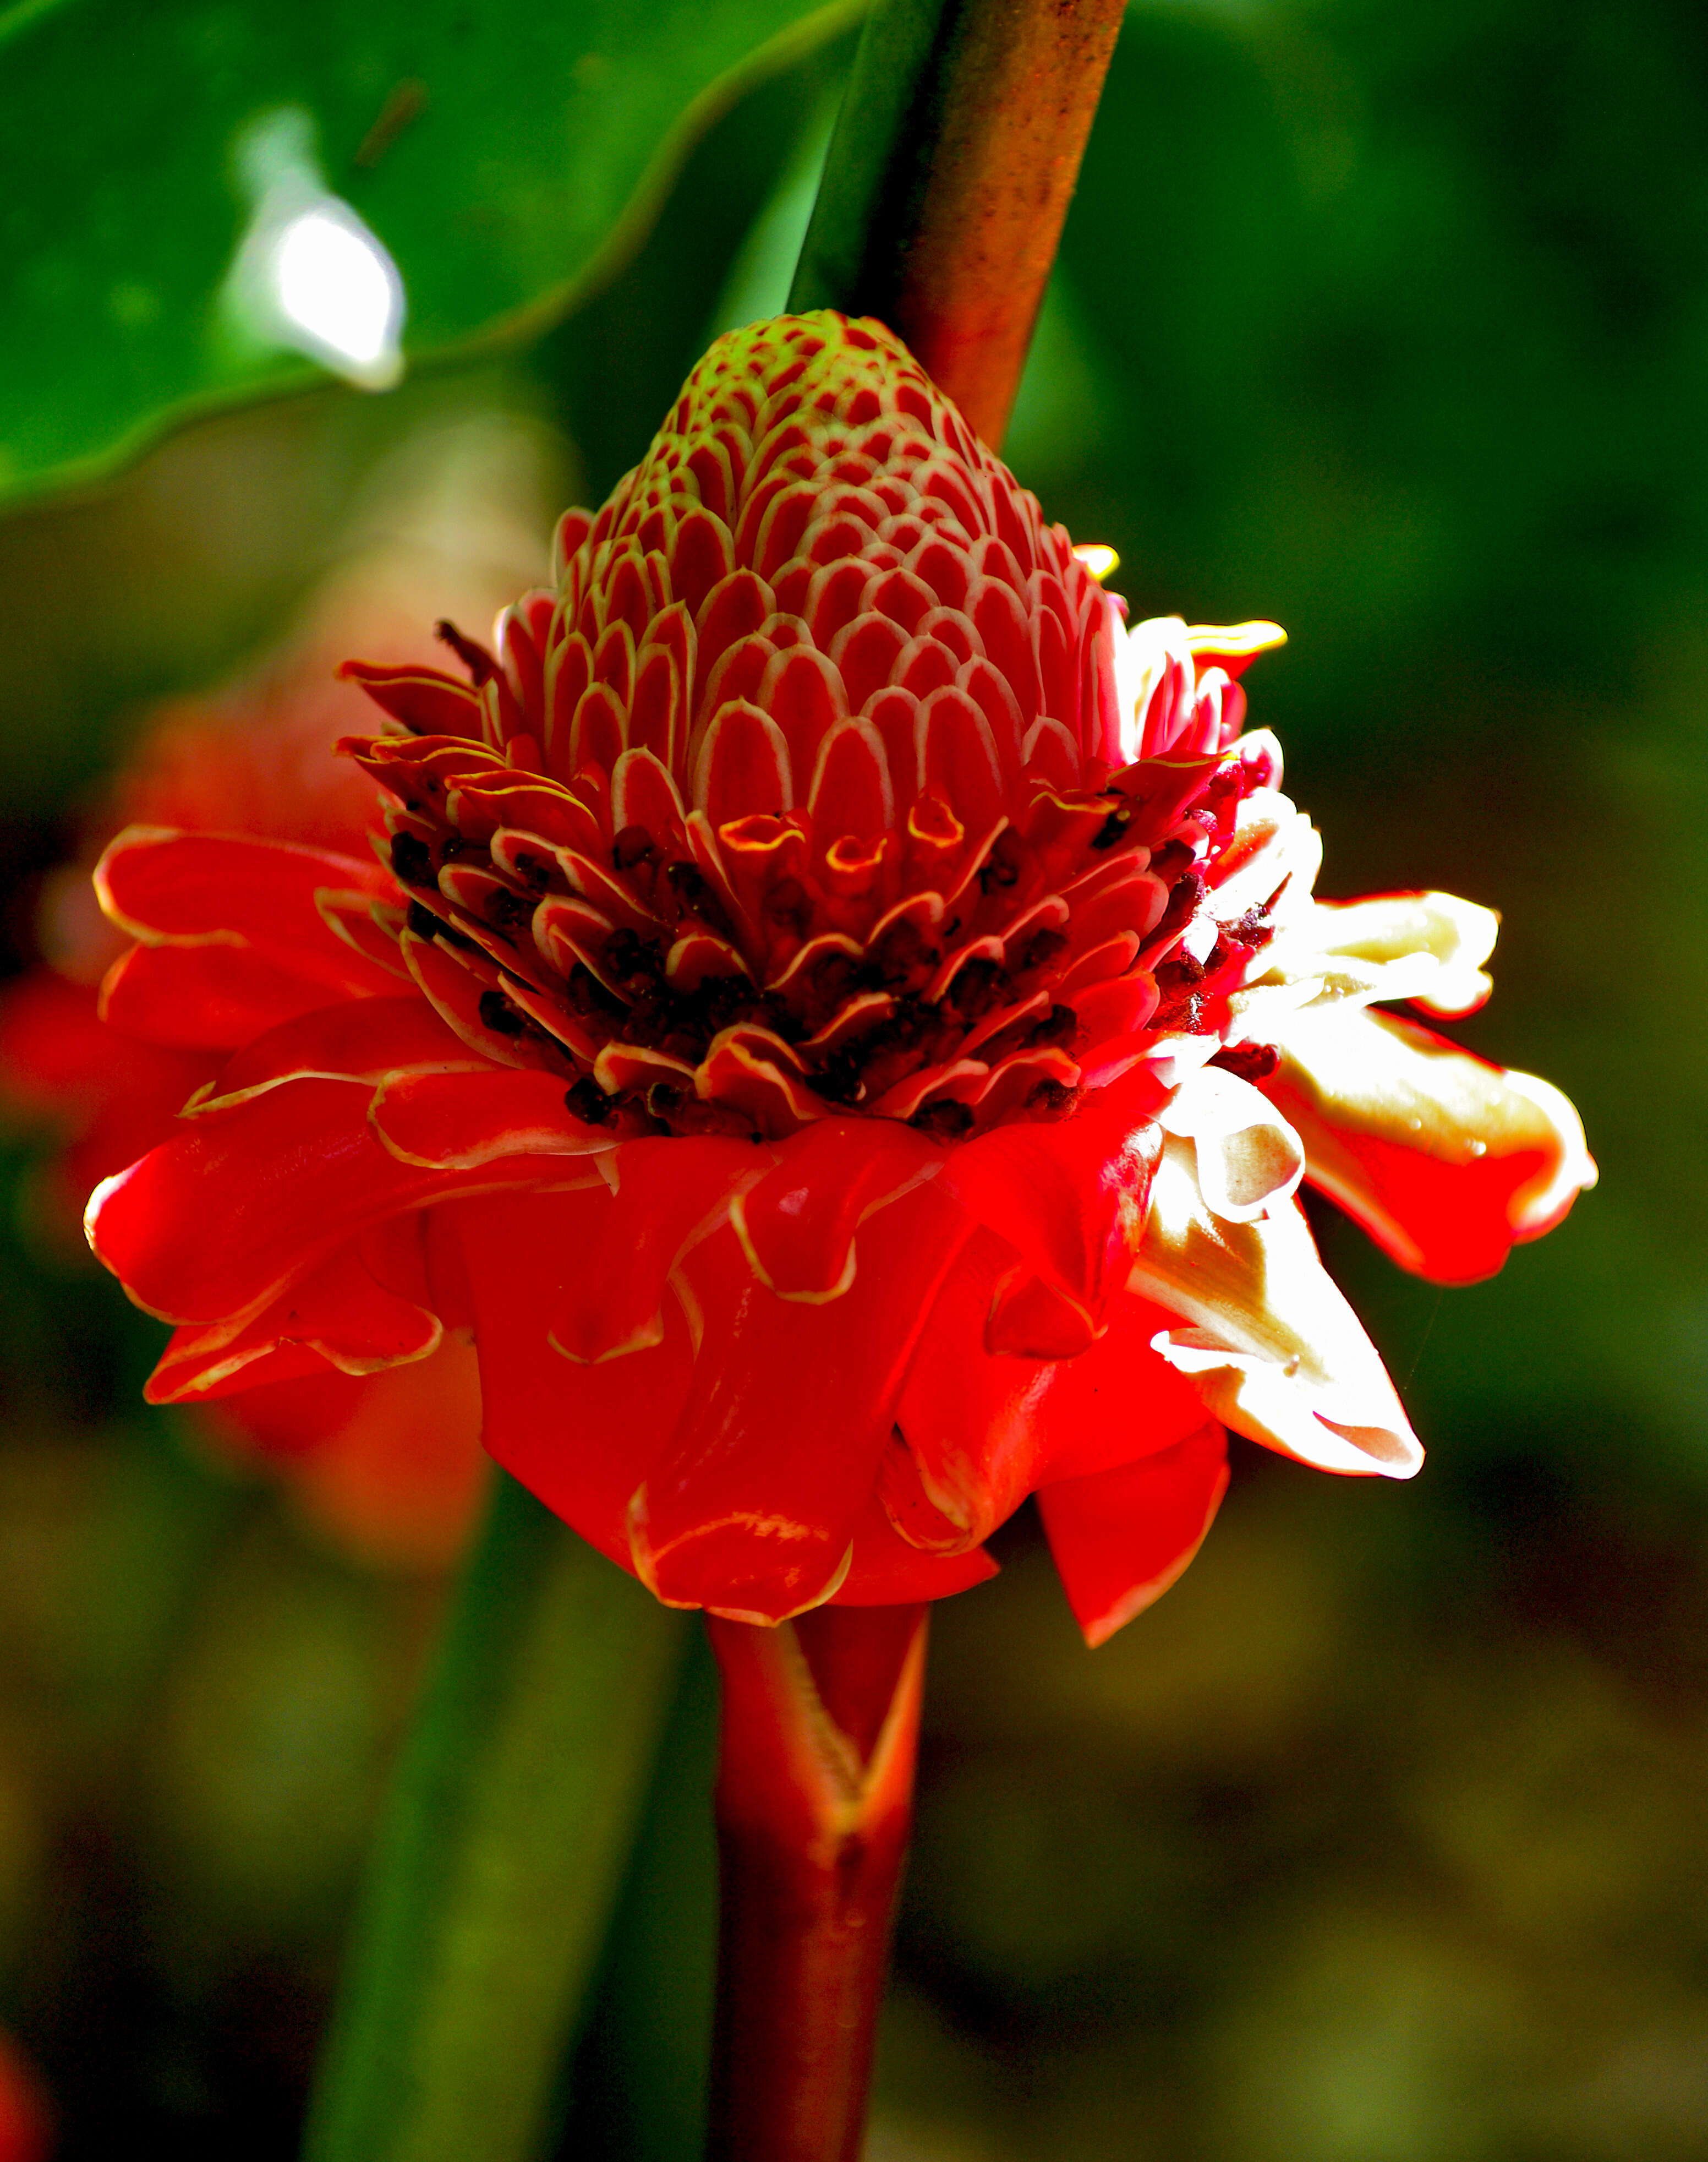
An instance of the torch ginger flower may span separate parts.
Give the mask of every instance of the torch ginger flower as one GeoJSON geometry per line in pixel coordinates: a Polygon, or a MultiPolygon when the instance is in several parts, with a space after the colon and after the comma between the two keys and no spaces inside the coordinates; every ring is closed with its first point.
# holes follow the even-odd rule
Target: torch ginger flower
{"type": "Polygon", "coordinates": [[[1318,837],[1282,793],[1278,747],[1244,727],[1243,670],[1280,632],[1123,624],[1118,605],[887,330],[825,312],[731,333],[701,361],[648,455],[597,514],[563,519],[555,582],[504,614],[493,654],[462,640],[469,675],[351,664],[390,725],[345,747],[389,795],[385,861],[233,838],[131,831],[100,870],[103,905],[137,943],[121,969],[124,1000],[232,1052],[169,1141],[98,1189],[89,1235],[136,1299],[179,1325],[151,1386],[166,1398],[237,1386],[318,1357],[374,1367],[424,1356],[459,1321],[476,1331],[488,1450],[555,1510],[670,1603],[772,1622],[819,1606],[927,1601],[989,1574],[983,1540],[1034,1491],[1073,1611],[1095,1643],[1166,1588],[1196,1550],[1226,1481],[1224,1426],[1327,1470],[1409,1475],[1421,1451],[1377,1355],[1318,1259],[1295,1190],[1312,1179],[1406,1266],[1445,1282],[1477,1278],[1556,1222],[1594,1174],[1575,1112],[1548,1084],[1491,1067],[1377,1003],[1462,1015],[1486,996],[1493,915],[1437,893],[1318,902],[1318,837]]]}

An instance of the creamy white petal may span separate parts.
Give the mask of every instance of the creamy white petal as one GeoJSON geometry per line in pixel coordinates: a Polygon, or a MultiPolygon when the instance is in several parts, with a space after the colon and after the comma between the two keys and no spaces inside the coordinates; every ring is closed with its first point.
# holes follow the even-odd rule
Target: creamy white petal
{"type": "Polygon", "coordinates": [[[1441,1281],[1473,1281],[1498,1268],[1510,1244],[1550,1230],[1597,1175],[1576,1110],[1560,1091],[1536,1077],[1494,1067],[1415,1025],[1389,1015],[1331,1007],[1277,1016],[1272,1037],[1283,1058],[1264,1089],[1297,1130],[1305,1148],[1309,1176],[1369,1230],[1403,1266],[1441,1281]]]}
{"type": "Polygon", "coordinates": [[[1310,821],[1287,797],[1272,788],[1256,789],[1239,804],[1233,834],[1220,854],[1208,903],[1219,923],[1233,925],[1252,908],[1263,906],[1279,896],[1273,916],[1279,937],[1299,920],[1310,921],[1311,890],[1322,863],[1322,841],[1310,821]]]}
{"type": "Polygon", "coordinates": [[[1164,1131],[1194,1143],[1199,1188],[1211,1211],[1227,1222],[1247,1223],[1290,1198],[1304,1176],[1306,1156],[1298,1134],[1269,1101],[1252,1085],[1220,1068],[1207,1065],[1181,1085],[1159,1120],[1164,1131]]]}
{"type": "Polygon", "coordinates": [[[1194,1383],[1212,1415],[1248,1437],[1326,1470],[1407,1477],[1419,1469],[1423,1453],[1378,1355],[1352,1310],[1324,1269],[1296,1202],[1247,1223],[1228,1223],[1212,1214],[1199,1188],[1192,1144],[1173,1136],[1165,1141],[1131,1287],[1181,1317],[1181,1325],[1158,1333],[1153,1348],[1194,1383]]]}
{"type": "Polygon", "coordinates": [[[1312,928],[1323,956],[1358,964],[1376,973],[1375,999],[1413,1000],[1435,1014],[1452,1016],[1466,1015],[1483,1004],[1493,986],[1483,967],[1493,950],[1500,923],[1496,911],[1445,892],[1429,891],[1365,897],[1348,903],[1315,902],[1312,928]]]}

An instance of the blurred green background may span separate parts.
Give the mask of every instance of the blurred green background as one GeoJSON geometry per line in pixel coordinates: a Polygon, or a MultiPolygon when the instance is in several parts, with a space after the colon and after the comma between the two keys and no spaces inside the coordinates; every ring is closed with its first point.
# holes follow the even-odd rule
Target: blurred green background
{"type": "MultiPolygon", "coordinates": [[[[1052,515],[1118,548],[1134,613],[1284,621],[1292,639],[1247,684],[1327,842],[1326,893],[1440,884],[1503,911],[1496,999],[1464,1039],[1563,1085],[1580,1105],[1604,1178],[1566,1225],[1487,1285],[1443,1296],[1403,1277],[1325,1211],[1325,1251],[1386,1353],[1432,1458],[1411,1486],[1335,1481],[1242,1448],[1220,1523],[1183,1585],[1100,1653],[1082,1650],[1027,1517],[1004,1535],[1002,1579],[939,1610],[916,1844],[883,2046],[872,2162],[1669,2162],[1708,2155],[1708,16],[1679,0],[1443,0],[1424,10],[1361,0],[1150,1],[1129,13],[1006,454],[1052,515]]],[[[213,1470],[137,1396],[158,1332],[29,1231],[25,1196],[35,1141],[11,1140],[0,1347],[0,2004],[55,2091],[68,2159],[152,2134],[182,2156],[287,2156],[360,1854],[440,1596],[431,1580],[360,1570],[307,1534],[274,1495],[213,1470]]],[[[520,446],[539,493],[596,499],[635,457],[710,333],[780,305],[849,44],[846,34],[743,96],[700,143],[628,265],[544,337],[372,398],[331,388],[187,428],[103,491],[13,512],[0,525],[0,812],[6,966],[27,964],[39,880],[149,699],[216,680],[273,636],[315,580],[371,538],[399,473],[471,422],[520,446]]],[[[694,1676],[575,2076],[564,2154],[680,2154],[705,2002],[709,1711],[694,1676]]]]}

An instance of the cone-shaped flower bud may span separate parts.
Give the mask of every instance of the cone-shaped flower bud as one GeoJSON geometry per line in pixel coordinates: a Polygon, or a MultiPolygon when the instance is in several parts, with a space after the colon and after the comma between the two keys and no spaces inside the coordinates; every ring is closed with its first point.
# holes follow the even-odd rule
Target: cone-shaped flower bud
{"type": "Polygon", "coordinates": [[[1124,624],[1119,605],[887,331],[827,313],[756,326],[713,347],[638,467],[598,513],[562,521],[556,583],[505,612],[492,651],[461,640],[467,674],[354,666],[390,726],[347,747],[390,797],[380,865],[237,842],[122,836],[102,868],[104,904],[137,939],[138,995],[169,1005],[225,971],[232,1061],[174,1140],[96,1194],[91,1235],[136,1298],[181,1324],[164,1371],[185,1376],[302,1336],[301,1311],[378,1360],[426,1313],[474,1324],[492,1452],[666,1601],[769,1621],[823,1603],[930,1599],[987,1574],[984,1538],[1036,1490],[1075,1611],[1098,1640],[1172,1580],[1201,1538],[1226,1480],[1222,1423],[1326,1469],[1405,1475],[1420,1452],[1380,1360],[1318,1261],[1294,1193],[1313,1178],[1406,1265],[1448,1281],[1479,1276],[1559,1219],[1593,1171],[1565,1099],[1367,1007],[1397,999],[1451,1016],[1486,996],[1493,916],[1439,894],[1318,904],[1316,835],[1283,795],[1273,739],[1245,732],[1242,671],[1279,631],[1124,624]]]}

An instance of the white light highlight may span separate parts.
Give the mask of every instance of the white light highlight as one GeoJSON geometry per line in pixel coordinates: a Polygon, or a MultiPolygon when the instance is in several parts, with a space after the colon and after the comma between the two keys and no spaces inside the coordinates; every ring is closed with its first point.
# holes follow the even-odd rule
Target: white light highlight
{"type": "Polygon", "coordinates": [[[246,334],[267,344],[301,352],[359,386],[378,391],[393,387],[404,372],[400,338],[406,314],[403,281],[388,253],[351,206],[325,190],[312,154],[313,124],[301,111],[289,108],[259,123],[240,148],[238,165],[256,206],[227,285],[227,302],[246,334]]]}
{"type": "Polygon", "coordinates": [[[311,348],[318,347],[338,357],[357,379],[372,379],[378,372],[393,382],[402,368],[397,344],[403,312],[402,282],[385,251],[346,207],[330,197],[325,205],[294,218],[279,235],[274,245],[273,273],[279,307],[311,348]]]}

